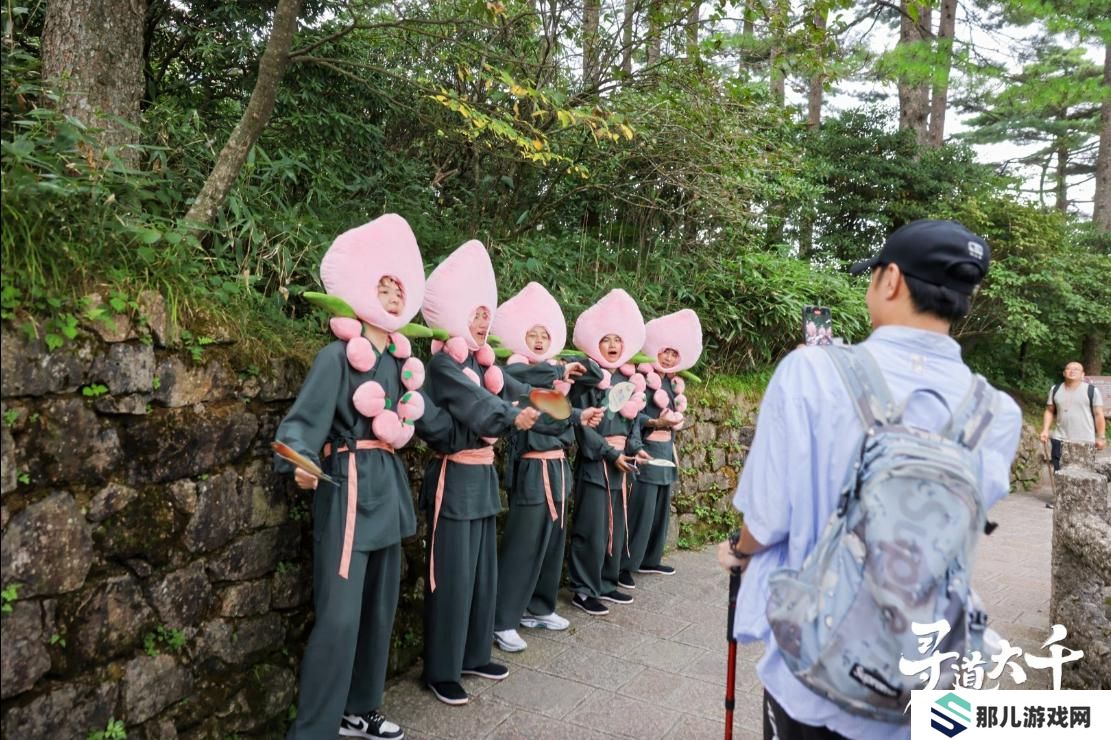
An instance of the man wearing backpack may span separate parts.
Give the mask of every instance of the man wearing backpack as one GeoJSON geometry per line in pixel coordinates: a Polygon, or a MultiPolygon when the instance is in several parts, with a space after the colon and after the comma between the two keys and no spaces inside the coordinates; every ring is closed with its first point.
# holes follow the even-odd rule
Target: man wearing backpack
{"type": "Polygon", "coordinates": [[[966,616],[971,550],[984,523],[984,511],[1008,493],[1010,465],[1020,436],[1021,414],[1015,402],[974,376],[962,360],[959,346],[949,335],[951,324],[969,312],[971,296],[988,271],[990,252],[985,241],[954,221],[921,220],[894,231],[874,258],[853,265],[852,274],[871,273],[866,301],[875,332],[856,348],[804,347],[792,352],[778,365],[761,404],[757,429],[733,502],[745,517],[738,542],[720,544],[718,558],[723,567],[745,570],[735,616],[735,635],[741,642],[764,641],[767,649],[756,670],[764,686],[764,738],[909,738],[909,721],[901,705],[917,678],[900,675],[899,658],[920,659],[910,624],[935,605],[953,628],[942,648],[964,650],[973,628],[966,616]],[[894,565],[914,579],[932,567],[947,578],[945,586],[922,593],[890,591],[890,600],[872,616],[878,629],[854,611],[833,613],[846,604],[863,605],[894,565]],[[822,654],[823,638],[843,627],[850,628],[838,638],[872,654],[870,663],[837,647],[822,654]],[[904,516],[895,532],[871,532],[867,528],[895,514],[904,516]],[[887,464],[894,476],[864,480],[864,471],[887,464]],[[920,452],[940,464],[916,469],[909,460],[920,452]],[[791,589],[791,584],[814,576],[821,586],[791,589]],[[930,497],[912,511],[909,502],[920,490],[930,497]],[[782,616],[798,605],[797,620],[793,624],[782,616]],[[804,659],[814,659],[814,671],[799,670],[804,659]],[[912,485],[884,489],[899,478],[912,485]],[[908,443],[915,455],[897,458],[908,443]],[[822,568],[842,579],[823,579],[822,568]],[[877,658],[875,646],[892,646],[877,658]],[[887,449],[877,440],[897,441],[887,449]],[[823,561],[826,552],[842,556],[823,561]]]}
{"type": "Polygon", "coordinates": [[[1093,385],[1084,381],[1084,369],[1081,363],[1073,361],[1066,365],[1063,372],[1064,382],[1056,384],[1051,388],[1043,418],[1043,426],[1040,437],[1043,444],[1049,439],[1051,447],[1051,459],[1054,471],[1060,469],[1062,441],[1094,443],[1099,450],[1106,446],[1103,400],[1099,390],[1093,385]],[[1056,428],[1051,436],[1050,429],[1056,419],[1056,428]]]}

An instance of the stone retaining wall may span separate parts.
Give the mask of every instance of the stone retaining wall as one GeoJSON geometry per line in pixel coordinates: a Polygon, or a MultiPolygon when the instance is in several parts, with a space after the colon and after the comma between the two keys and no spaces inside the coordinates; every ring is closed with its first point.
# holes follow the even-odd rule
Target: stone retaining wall
{"type": "Polygon", "coordinates": [[[1062,687],[1077,689],[1111,689],[1111,500],[1111,451],[1106,450],[1097,456],[1092,445],[1064,443],[1062,467],[1054,476],[1055,501],[1053,531],[1052,589],[1050,604],[1052,622],[1067,627],[1068,639],[1063,642],[1067,648],[1085,651],[1083,659],[1065,664],[1062,687]]]}

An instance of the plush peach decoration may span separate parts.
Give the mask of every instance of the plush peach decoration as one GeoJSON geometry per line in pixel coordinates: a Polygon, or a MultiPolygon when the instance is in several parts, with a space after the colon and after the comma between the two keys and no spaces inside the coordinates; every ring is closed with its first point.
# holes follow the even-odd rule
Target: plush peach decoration
{"type": "Polygon", "coordinates": [[[646,375],[653,370],[651,363],[646,362],[642,362],[637,365],[637,371],[641,373],[646,375]]]}
{"type": "Polygon", "coordinates": [[[344,341],[360,336],[362,331],[362,323],[357,319],[345,317],[332,317],[329,321],[330,329],[337,338],[344,341]]]}
{"type": "Polygon", "coordinates": [[[658,372],[675,373],[688,369],[696,364],[703,349],[701,324],[697,315],[691,308],[682,310],[663,316],[648,322],[645,327],[645,340],[642,352],[652,358],[652,363],[658,372]],[[662,368],[658,362],[658,353],[665,348],[675,349],[679,354],[678,362],[673,368],[662,368]]]}
{"type": "Polygon", "coordinates": [[[345,299],[362,321],[390,332],[396,331],[411,321],[421,306],[425,293],[424,266],[414,234],[405,220],[396,214],[386,214],[371,222],[345,232],[336,238],[321,262],[320,275],[327,293],[345,299]],[[383,276],[393,277],[403,290],[404,303],[399,316],[390,315],[382,306],[377,295],[378,283],[383,276]]]}
{"type": "Polygon", "coordinates": [[[475,357],[479,364],[484,367],[489,367],[493,365],[496,358],[492,348],[491,348],[489,344],[483,344],[475,353],[475,357]]]}
{"type": "Polygon", "coordinates": [[[630,381],[639,392],[643,392],[646,387],[646,382],[645,377],[635,372],[630,373],[630,381]]]}
{"type": "Polygon", "coordinates": [[[494,445],[498,441],[498,437],[481,437],[482,440],[489,445],[494,445]]]}
{"type": "Polygon", "coordinates": [[[679,377],[672,377],[672,389],[675,394],[679,395],[685,393],[685,382],[683,378],[679,377]]]}
{"type": "Polygon", "coordinates": [[[529,359],[525,356],[520,354],[514,353],[507,360],[507,365],[520,364],[530,364],[529,359]]]}
{"type": "Polygon", "coordinates": [[[623,417],[630,420],[636,418],[640,410],[640,405],[636,400],[631,399],[622,406],[619,412],[623,417]]]}
{"type": "Polygon", "coordinates": [[[444,344],[443,349],[458,363],[463,363],[466,359],[469,353],[468,346],[463,337],[458,336],[454,336],[444,344]]]}
{"type": "Polygon", "coordinates": [[[400,449],[407,445],[414,435],[415,428],[410,422],[402,423],[397,434],[391,444],[396,449],[400,449]]]}
{"type": "Polygon", "coordinates": [[[444,346],[444,342],[437,339],[433,339],[430,343],[430,350],[433,355],[443,350],[444,346]]]}
{"type": "Polygon", "coordinates": [[[372,430],[376,437],[391,444],[401,431],[401,421],[397,413],[391,410],[385,410],[375,416],[372,422],[372,430]]]}
{"type": "Polygon", "coordinates": [[[425,402],[421,393],[410,391],[403,395],[398,405],[397,414],[403,420],[412,422],[418,420],[423,416],[425,409],[425,402]]]}
{"type": "Polygon", "coordinates": [[[405,388],[409,390],[417,390],[423,386],[425,378],[425,369],[422,361],[415,357],[409,357],[402,366],[401,371],[401,381],[405,388]]]}
{"type": "Polygon", "coordinates": [[[566,322],[559,304],[545,288],[536,282],[530,282],[522,290],[499,306],[490,331],[500,338],[505,346],[517,354],[525,356],[532,362],[540,362],[552,358],[565,348],[566,340],[566,322]],[[538,325],[544,327],[550,336],[550,343],[547,351],[538,354],[531,349],[526,341],[526,334],[532,327],[538,325]]]}
{"type": "Polygon", "coordinates": [[[404,335],[396,332],[389,335],[390,343],[390,353],[395,357],[402,360],[410,358],[412,354],[412,350],[410,340],[404,335]]]}
{"type": "Polygon", "coordinates": [[[629,377],[631,382],[632,377],[636,375],[636,370],[635,366],[631,363],[625,363],[620,366],[620,370],[622,374],[629,377]]]}
{"type": "Polygon", "coordinates": [[[641,348],[644,338],[644,328],[643,319],[635,301],[624,290],[614,289],[595,304],[583,312],[576,322],[573,337],[574,345],[605,368],[611,370],[625,364],[641,348]],[[609,363],[602,358],[598,346],[601,339],[608,334],[616,334],[622,338],[624,351],[615,363],[609,363]]]}
{"type": "Polygon", "coordinates": [[[647,405],[647,398],[645,392],[638,392],[634,395],[632,400],[638,404],[639,410],[643,410],[647,405]]]}
{"type": "Polygon", "coordinates": [[[645,374],[646,385],[648,389],[655,390],[660,389],[662,385],[662,380],[659,374],[651,370],[645,374]]]}
{"type": "Polygon", "coordinates": [[[568,395],[572,387],[572,383],[564,380],[556,380],[553,384],[555,389],[565,396],[568,395]]]}
{"type": "Polygon", "coordinates": [[[462,368],[462,373],[467,377],[472,380],[475,384],[481,386],[482,383],[478,375],[474,370],[469,367],[462,368]]]}
{"type": "Polygon", "coordinates": [[[606,390],[610,388],[612,383],[612,375],[607,369],[602,369],[603,378],[596,386],[598,390],[606,390]]]}
{"type": "Polygon", "coordinates": [[[376,361],[376,357],[372,346],[366,338],[359,336],[348,341],[346,347],[346,355],[349,362],[353,368],[360,372],[366,372],[373,368],[376,361]]]}
{"type": "Polygon", "coordinates": [[[686,411],[688,403],[686,395],[680,394],[675,397],[675,410],[680,413],[684,413],[686,411]]]}
{"type": "Polygon", "coordinates": [[[491,325],[495,318],[497,303],[497,292],[495,276],[488,254],[482,243],[472,239],[459,247],[440,264],[428,277],[423,305],[421,311],[429,326],[447,331],[449,336],[462,338],[470,350],[478,350],[479,346],[470,333],[469,326],[477,308],[486,307],[490,313],[491,325]]]}
{"type": "Polygon", "coordinates": [[[484,374],[484,385],[487,390],[495,395],[500,394],[504,386],[504,379],[501,368],[495,365],[491,365],[486,370],[484,374]]]}
{"type": "Polygon", "coordinates": [[[653,395],[653,401],[657,407],[665,410],[669,407],[670,400],[667,393],[662,388],[655,391],[653,395]]]}
{"type": "Polygon", "coordinates": [[[363,415],[370,418],[376,417],[385,409],[386,395],[382,386],[374,381],[367,381],[358,386],[353,395],[352,400],[356,410],[363,415]]]}

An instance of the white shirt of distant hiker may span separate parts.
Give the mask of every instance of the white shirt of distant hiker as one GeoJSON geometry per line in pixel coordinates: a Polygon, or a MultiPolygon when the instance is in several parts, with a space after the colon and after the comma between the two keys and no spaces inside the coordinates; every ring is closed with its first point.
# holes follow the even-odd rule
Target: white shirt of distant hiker
{"type": "Polygon", "coordinates": [[[1047,406],[1056,408],[1053,438],[1064,441],[1092,443],[1096,441],[1094,410],[1101,412],[1103,401],[1099,389],[1095,387],[1093,397],[1089,398],[1088,384],[1084,380],[1084,370],[1080,364],[1074,362],[1067,365],[1064,371],[1065,382],[1059,385],[1054,393],[1052,387],[1047,402],[1047,406]]]}

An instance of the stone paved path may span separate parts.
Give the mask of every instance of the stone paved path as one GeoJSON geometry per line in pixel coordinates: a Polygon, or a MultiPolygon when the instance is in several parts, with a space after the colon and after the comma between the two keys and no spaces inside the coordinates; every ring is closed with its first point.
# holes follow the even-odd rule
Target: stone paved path
{"type": "MultiPolygon", "coordinates": [[[[439,702],[419,683],[419,666],[390,684],[382,711],[405,728],[408,738],[518,738],[532,740],[566,738],[720,738],[723,734],[726,650],[725,631],[727,575],[717,566],[712,547],[698,552],[676,552],[668,558],[679,572],[671,577],[639,575],[633,605],[612,607],[607,617],[590,617],[569,606],[565,594],[559,611],[573,621],[566,633],[521,629],[529,649],[513,655],[494,649],[494,660],[510,665],[510,676],[501,683],[466,677],[463,683],[473,699],[464,707],[449,707],[439,702]]],[[[992,625],[1014,644],[1036,650],[1049,634],[1050,555],[1052,511],[1043,508],[1050,495],[1046,491],[1014,494],[994,508],[990,515],[1001,527],[981,544],[974,582],[992,615],[992,625]]],[[[760,712],[761,687],[753,670],[762,648],[741,646],[738,651],[735,736],[741,740],[761,737],[760,712]]],[[[1039,688],[1040,673],[1030,675],[1023,688],[1039,688]]]]}

